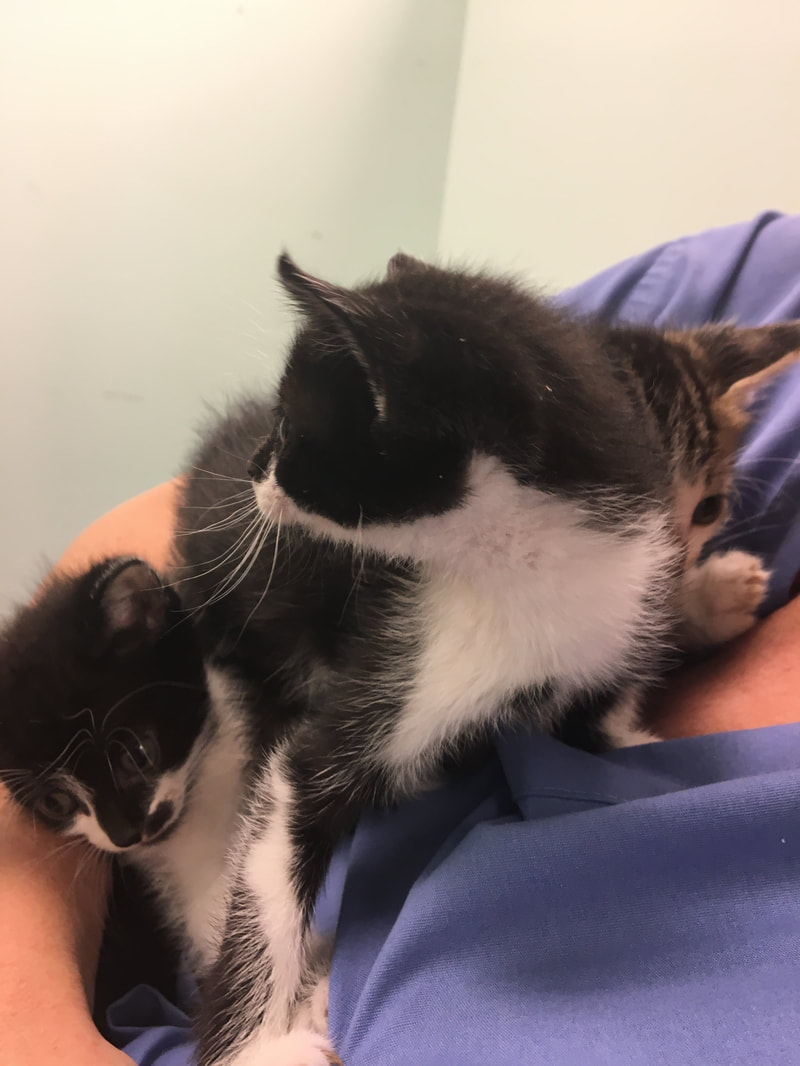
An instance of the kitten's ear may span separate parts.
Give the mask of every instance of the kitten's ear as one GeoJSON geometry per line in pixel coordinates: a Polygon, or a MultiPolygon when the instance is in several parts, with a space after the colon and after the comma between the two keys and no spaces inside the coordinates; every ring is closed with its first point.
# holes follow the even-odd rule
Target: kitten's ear
{"type": "Polygon", "coordinates": [[[368,355],[374,347],[372,342],[374,330],[369,324],[373,310],[368,298],[364,294],[340,287],[301,271],[286,252],[278,258],[278,274],[283,285],[300,311],[320,328],[336,335],[341,346],[347,350],[363,369],[374,400],[378,418],[385,418],[386,408],[384,389],[373,359],[368,355]]]}
{"type": "Polygon", "coordinates": [[[278,259],[277,268],[280,281],[300,312],[316,321],[325,320],[332,324],[337,324],[351,331],[368,310],[367,302],[362,295],[301,271],[285,251],[278,259]]]}
{"type": "Polygon", "coordinates": [[[394,280],[406,274],[423,271],[427,269],[427,265],[422,261],[404,252],[397,252],[389,261],[387,265],[387,279],[394,280]]]}
{"type": "Polygon", "coordinates": [[[800,322],[744,328],[726,326],[713,326],[685,332],[679,335],[695,357],[703,366],[706,378],[716,398],[723,397],[745,410],[759,389],[774,376],[794,363],[800,361],[800,322]]]}
{"type": "Polygon", "coordinates": [[[153,645],[163,633],[167,625],[174,598],[159,576],[147,563],[134,557],[111,560],[102,567],[90,591],[90,597],[96,606],[99,625],[99,650],[103,651],[111,648],[119,652],[126,652],[153,645]]]}

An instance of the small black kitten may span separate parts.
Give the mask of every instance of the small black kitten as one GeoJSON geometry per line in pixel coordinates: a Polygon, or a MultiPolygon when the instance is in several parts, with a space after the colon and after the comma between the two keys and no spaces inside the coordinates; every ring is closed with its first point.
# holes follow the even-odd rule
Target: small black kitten
{"type": "Polygon", "coordinates": [[[78,576],[52,576],[33,605],[21,608],[0,633],[0,777],[16,800],[39,821],[63,836],[79,838],[133,866],[156,893],[163,914],[198,970],[206,968],[213,957],[224,905],[224,865],[256,740],[232,693],[205,663],[194,628],[188,624],[176,595],[146,563],[134,558],[107,559],[78,576]]]}

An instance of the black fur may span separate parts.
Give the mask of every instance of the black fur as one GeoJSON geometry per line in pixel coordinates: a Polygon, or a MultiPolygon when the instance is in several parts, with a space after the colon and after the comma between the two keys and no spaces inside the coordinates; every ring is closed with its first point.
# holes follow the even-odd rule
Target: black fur
{"type": "MultiPolygon", "coordinates": [[[[208,533],[183,538],[181,597],[192,609],[208,655],[247,686],[252,699],[270,721],[281,720],[284,739],[268,758],[251,818],[252,843],[271,824],[273,784],[279,779],[293,796],[288,826],[293,848],[292,868],[283,872],[306,929],[333,846],[366,806],[393,802],[421,783],[413,775],[403,784],[375,755],[401,715],[425,635],[397,622],[411,611],[409,593],[427,579],[419,561],[354,550],[360,531],[403,525],[421,517],[444,515],[467,501],[469,464],[476,453],[494,457],[522,484],[581,506],[588,526],[624,533],[641,515],[672,512],[676,479],[694,480],[715,452],[719,428],[712,402],[723,393],[716,358],[703,345],[643,328],[628,330],[572,320],[508,280],[443,271],[396,256],[384,281],[351,291],[308,276],[283,256],[278,273],[305,321],[290,350],[277,398],[242,403],[209,434],[190,471],[180,524],[191,532],[216,519],[208,533]],[[298,508],[352,532],[353,544],[334,543],[302,526],[245,529],[248,522],[225,497],[249,475],[258,485],[272,477],[298,508]]],[[[210,980],[199,1053],[202,1066],[236,1061],[236,1052],[261,1025],[273,1026],[267,1005],[278,960],[265,940],[254,956],[238,949],[258,926],[253,891],[241,880],[220,958],[210,980]]],[[[592,748],[604,746],[599,722],[620,690],[657,662],[664,634],[644,631],[631,661],[613,664],[614,684],[584,694],[583,712],[563,720],[564,733],[592,748]]],[[[547,723],[560,694],[558,677],[538,690],[515,694],[498,708],[497,719],[547,723]]],[[[668,625],[670,607],[662,588],[644,595],[649,608],[668,625]]],[[[440,761],[476,737],[453,734],[437,753],[440,761]]],[[[739,363],[750,371],[778,356],[749,352],[739,363]]],[[[781,336],[784,346],[797,346],[800,330],[781,336]]],[[[290,1015],[298,998],[283,1006],[290,1015]]]]}

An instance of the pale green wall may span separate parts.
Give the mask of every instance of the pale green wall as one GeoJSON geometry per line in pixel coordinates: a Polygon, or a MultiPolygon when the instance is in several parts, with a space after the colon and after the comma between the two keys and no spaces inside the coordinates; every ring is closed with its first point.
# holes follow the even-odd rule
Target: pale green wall
{"type": "Polygon", "coordinates": [[[111,506],[178,470],[203,403],[250,382],[273,378],[289,324],[272,279],[274,258],[284,245],[307,267],[347,282],[378,270],[398,247],[429,257],[435,252],[464,12],[463,0],[139,0],[132,4],[87,0],[0,0],[0,448],[3,498],[0,532],[0,602],[29,590],[45,555],[56,556],[85,524],[111,506]]]}
{"type": "Polygon", "coordinates": [[[440,241],[441,253],[520,270],[553,287],[573,283],[625,256],[681,234],[746,218],[767,207],[800,212],[800,4],[789,0],[469,0],[440,241]]]}
{"type": "Polygon", "coordinates": [[[289,324],[272,280],[273,258],[284,244],[308,267],[347,282],[377,271],[396,248],[519,270],[552,287],[564,286],[658,241],[774,207],[800,212],[800,9],[793,0],[468,0],[141,0],[127,4],[96,0],[0,0],[0,446],[3,504],[0,532],[0,603],[30,587],[42,554],[56,555],[93,516],[178,470],[203,401],[275,376],[289,324]]]}

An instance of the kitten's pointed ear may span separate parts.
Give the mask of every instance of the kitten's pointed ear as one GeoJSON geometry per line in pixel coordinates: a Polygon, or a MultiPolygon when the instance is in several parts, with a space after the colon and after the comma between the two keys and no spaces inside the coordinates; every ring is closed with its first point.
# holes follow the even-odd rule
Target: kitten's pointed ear
{"type": "Polygon", "coordinates": [[[113,649],[122,653],[153,645],[166,629],[174,598],[159,576],[147,563],[135,558],[122,558],[109,561],[100,569],[89,595],[96,606],[99,632],[99,650],[113,649]]]}
{"type": "Polygon", "coordinates": [[[360,294],[328,282],[300,270],[288,254],[284,251],[278,259],[277,267],[279,278],[283,286],[301,312],[309,317],[318,320],[322,317],[352,329],[356,321],[364,314],[366,307],[364,299],[360,294]]]}
{"type": "Polygon", "coordinates": [[[679,335],[702,366],[715,397],[726,396],[743,408],[747,407],[758,390],[772,378],[793,363],[800,361],[800,322],[743,328],[729,326],[705,327],[679,335]]]}
{"type": "Polygon", "coordinates": [[[745,369],[745,375],[736,377],[722,396],[725,401],[744,413],[748,410],[759,391],[776,376],[792,365],[800,362],[800,323],[785,324],[737,330],[741,363],[741,367],[745,369]]]}
{"type": "Polygon", "coordinates": [[[358,362],[365,374],[375,405],[378,419],[386,417],[386,403],[379,362],[376,358],[370,321],[372,310],[368,297],[361,293],[340,287],[301,271],[286,252],[278,258],[278,274],[283,285],[300,311],[319,327],[334,334],[342,347],[358,362]]]}
{"type": "Polygon", "coordinates": [[[427,266],[424,262],[404,252],[397,252],[389,261],[387,265],[387,279],[394,280],[404,275],[425,270],[427,266]]]}

